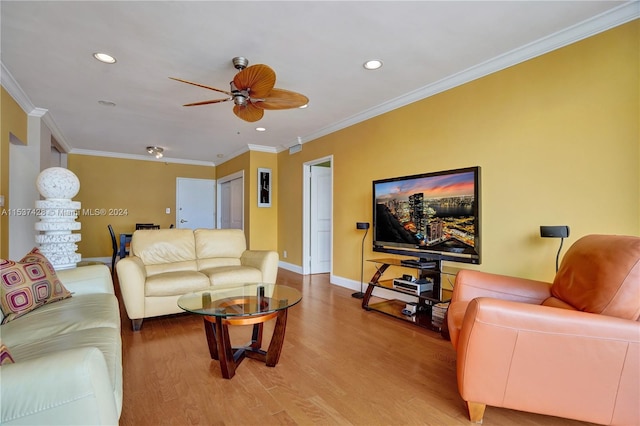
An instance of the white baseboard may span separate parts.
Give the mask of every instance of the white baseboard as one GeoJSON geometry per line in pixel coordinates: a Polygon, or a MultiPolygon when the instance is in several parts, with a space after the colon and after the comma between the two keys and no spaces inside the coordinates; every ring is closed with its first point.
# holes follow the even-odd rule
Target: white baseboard
{"type": "Polygon", "coordinates": [[[279,267],[296,273],[301,274],[302,274],[302,267],[300,266],[281,261],[279,261],[279,267]]]}
{"type": "Polygon", "coordinates": [[[90,261],[101,262],[110,265],[111,263],[111,258],[109,257],[97,257],[89,258],[83,257],[82,256],[81,261],[90,261]]]}

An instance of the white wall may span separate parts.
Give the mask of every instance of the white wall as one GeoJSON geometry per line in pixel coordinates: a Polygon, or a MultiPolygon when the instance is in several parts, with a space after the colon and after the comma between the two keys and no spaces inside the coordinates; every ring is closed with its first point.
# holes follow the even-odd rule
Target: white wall
{"type": "Polygon", "coordinates": [[[42,155],[45,150],[48,154],[50,150],[51,133],[42,120],[43,113],[36,109],[28,118],[28,126],[27,131],[28,139],[26,145],[11,143],[10,148],[9,192],[11,199],[11,208],[13,213],[9,217],[9,259],[20,259],[36,245],[35,240],[36,233],[34,226],[38,219],[35,209],[35,201],[41,198],[35,185],[36,179],[41,170],[42,155]],[[28,213],[26,216],[17,213],[28,213]]]}

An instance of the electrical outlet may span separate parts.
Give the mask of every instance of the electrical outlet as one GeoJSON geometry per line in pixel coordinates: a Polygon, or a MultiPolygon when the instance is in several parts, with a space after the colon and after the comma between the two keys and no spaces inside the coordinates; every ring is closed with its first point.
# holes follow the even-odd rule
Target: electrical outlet
{"type": "Polygon", "coordinates": [[[171,213],[171,209],[167,207],[165,210],[166,215],[167,214],[170,214],[171,213]]]}
{"type": "Polygon", "coordinates": [[[287,252],[285,249],[283,252],[283,258],[287,258],[287,252]]]}

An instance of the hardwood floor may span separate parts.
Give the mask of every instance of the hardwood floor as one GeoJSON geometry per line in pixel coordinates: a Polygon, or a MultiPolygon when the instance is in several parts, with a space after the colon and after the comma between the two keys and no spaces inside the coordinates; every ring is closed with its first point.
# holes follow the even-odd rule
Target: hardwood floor
{"type": "MultiPolygon", "coordinates": [[[[244,359],[232,380],[222,379],[218,362],[210,359],[201,317],[188,314],[144,320],[142,331],[133,333],[121,302],[124,381],[124,398],[120,425],[311,425],[469,425],[465,406],[457,391],[455,369],[455,354],[450,344],[435,333],[376,312],[361,310],[360,301],[351,297],[352,291],[329,283],[328,275],[302,276],[280,268],[278,282],[302,290],[303,300],[289,311],[284,347],[278,365],[273,369],[256,360],[244,359]]],[[[487,406],[484,425],[585,425],[580,422],[487,406]]],[[[250,339],[249,328],[237,327],[232,330],[232,342],[244,343],[250,339]]],[[[271,326],[265,333],[265,347],[270,340],[271,326]]]]}

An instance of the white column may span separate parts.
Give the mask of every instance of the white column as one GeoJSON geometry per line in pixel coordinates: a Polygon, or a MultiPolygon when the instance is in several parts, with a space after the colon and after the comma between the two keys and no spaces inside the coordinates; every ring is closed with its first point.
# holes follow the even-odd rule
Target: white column
{"type": "Polygon", "coordinates": [[[40,250],[52,264],[56,270],[74,268],[81,259],[81,254],[75,253],[78,249],[77,242],[81,240],[81,234],[71,232],[80,230],[82,224],[76,221],[82,203],[70,200],[78,193],[80,186],[79,180],[75,174],[67,169],[59,167],[52,167],[42,171],[35,182],[39,192],[46,199],[36,201],[35,205],[40,221],[35,224],[35,230],[42,232],[35,237],[40,250]]]}

